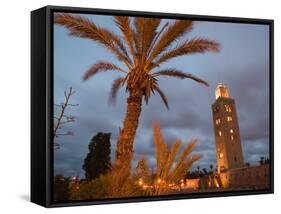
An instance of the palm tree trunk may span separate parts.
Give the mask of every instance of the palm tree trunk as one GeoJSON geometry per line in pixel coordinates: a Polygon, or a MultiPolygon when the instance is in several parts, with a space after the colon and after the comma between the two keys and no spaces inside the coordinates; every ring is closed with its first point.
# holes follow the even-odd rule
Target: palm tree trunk
{"type": "Polygon", "coordinates": [[[117,143],[116,156],[116,164],[117,170],[124,169],[129,170],[131,166],[131,161],[133,157],[133,145],[136,132],[138,126],[139,118],[141,113],[142,101],[142,96],[139,91],[135,93],[130,93],[129,97],[127,99],[127,109],[125,117],[123,123],[123,127],[120,131],[119,136],[117,143]]]}

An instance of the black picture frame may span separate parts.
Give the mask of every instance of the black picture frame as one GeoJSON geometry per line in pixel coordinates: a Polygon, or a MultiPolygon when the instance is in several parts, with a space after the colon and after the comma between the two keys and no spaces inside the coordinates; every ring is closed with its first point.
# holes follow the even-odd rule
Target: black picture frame
{"type": "Polygon", "coordinates": [[[196,15],[149,12],[85,8],[73,7],[51,6],[47,6],[31,12],[31,201],[45,207],[56,207],[103,204],[153,201],[198,198],[219,197],[245,195],[266,194],[274,192],[274,71],[274,21],[266,19],[258,19],[196,15]],[[53,12],[64,12],[90,14],[113,15],[138,16],[176,19],[177,18],[184,18],[196,20],[218,22],[245,23],[269,25],[270,29],[270,70],[269,77],[270,123],[270,147],[269,151],[270,157],[270,188],[266,190],[252,190],[209,193],[195,193],[191,195],[174,195],[151,197],[125,198],[119,199],[106,199],[91,201],[71,201],[63,203],[54,203],[52,198],[53,186],[52,182],[53,174],[53,159],[52,124],[53,102],[53,12]]]}

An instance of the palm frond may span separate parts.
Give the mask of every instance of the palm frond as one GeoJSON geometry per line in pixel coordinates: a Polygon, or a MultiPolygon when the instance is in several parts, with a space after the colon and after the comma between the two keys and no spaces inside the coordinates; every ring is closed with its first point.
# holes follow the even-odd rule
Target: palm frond
{"type": "Polygon", "coordinates": [[[195,81],[205,85],[208,86],[208,83],[205,81],[191,74],[187,73],[184,72],[176,69],[163,69],[165,70],[158,71],[154,73],[153,74],[154,77],[161,76],[173,77],[183,79],[188,78],[186,79],[191,79],[195,81]]]}
{"type": "Polygon", "coordinates": [[[125,56],[125,59],[122,58],[122,60],[126,60],[131,66],[132,62],[127,51],[127,49],[125,45],[123,40],[117,35],[112,31],[110,31],[104,28],[102,28],[104,34],[107,38],[111,38],[113,41],[113,47],[115,46],[116,48],[116,45],[119,49],[119,52],[121,49],[121,53],[125,56]]]}
{"type": "Polygon", "coordinates": [[[141,37],[140,45],[141,43],[141,45],[142,65],[146,59],[150,46],[151,46],[154,39],[157,34],[157,29],[161,21],[161,19],[157,18],[143,18],[143,31],[141,37]]]}
{"type": "MultiPolygon", "coordinates": [[[[135,53],[134,46],[135,48],[133,30],[131,26],[131,21],[129,17],[123,16],[115,16],[115,22],[121,31],[123,35],[124,39],[126,42],[130,50],[131,54],[132,57],[135,58],[135,54],[134,51],[135,53]]],[[[135,59],[134,58],[134,63],[135,61],[135,59]]]]}
{"type": "Polygon", "coordinates": [[[151,84],[152,84],[150,80],[148,78],[144,83],[144,88],[143,86],[144,90],[144,97],[146,104],[147,104],[151,94],[151,84]]]}
{"type": "Polygon", "coordinates": [[[161,56],[152,63],[151,64],[148,69],[152,69],[159,66],[162,63],[167,62],[167,61],[176,57],[191,54],[199,53],[203,53],[209,51],[214,52],[218,52],[220,49],[220,44],[212,40],[207,39],[203,38],[196,38],[194,39],[188,40],[184,42],[177,46],[173,49],[163,53],[161,56]]]}
{"type": "Polygon", "coordinates": [[[181,170],[179,168],[186,159],[186,158],[191,152],[193,150],[197,143],[197,140],[196,139],[192,139],[187,145],[184,150],[183,152],[178,159],[173,171],[174,171],[174,174],[177,170],[181,170]]]}
{"type": "Polygon", "coordinates": [[[116,79],[115,79],[112,85],[110,95],[110,100],[109,98],[110,103],[115,103],[116,99],[116,96],[119,89],[122,85],[123,82],[124,84],[125,79],[124,77],[120,77],[116,79]]]}
{"type": "Polygon", "coordinates": [[[169,177],[169,179],[177,183],[179,183],[182,177],[183,178],[185,176],[186,172],[190,169],[194,162],[198,161],[202,156],[201,154],[198,154],[194,155],[189,158],[188,158],[184,161],[176,168],[172,171],[169,177]]]}
{"type": "Polygon", "coordinates": [[[119,67],[109,62],[103,61],[99,61],[88,69],[86,73],[85,73],[83,77],[83,81],[85,81],[89,79],[91,77],[97,74],[97,73],[107,71],[114,70],[125,73],[128,73],[119,67]]]}
{"type": "Polygon", "coordinates": [[[135,54],[138,62],[137,63],[139,66],[142,56],[142,49],[143,51],[142,42],[144,34],[145,22],[143,17],[136,17],[135,19],[134,17],[133,26],[134,26],[133,31],[133,37],[135,45],[135,54]]]}
{"type": "Polygon", "coordinates": [[[135,60],[135,65],[138,65],[139,64],[140,54],[140,49],[141,49],[138,39],[138,35],[135,28],[134,28],[132,32],[133,32],[133,38],[135,47],[134,48],[134,53],[136,61],[135,60]]]}
{"type": "Polygon", "coordinates": [[[176,156],[178,151],[179,151],[181,145],[181,141],[180,140],[176,140],[176,141],[172,146],[169,152],[169,157],[168,155],[167,161],[165,165],[164,172],[163,170],[163,175],[162,175],[165,180],[168,176],[170,171],[171,171],[173,164],[175,161],[176,156]]]}
{"type": "Polygon", "coordinates": [[[157,87],[158,83],[157,85],[157,79],[152,76],[151,74],[147,74],[147,76],[143,82],[142,86],[141,87],[144,97],[144,99],[146,103],[147,104],[151,95],[151,91],[154,95],[154,88],[155,84],[157,87]]]}
{"type": "Polygon", "coordinates": [[[162,34],[158,41],[155,45],[151,52],[151,53],[147,62],[149,64],[160,54],[168,48],[171,44],[179,39],[183,36],[188,32],[192,30],[193,24],[193,22],[189,20],[177,20],[169,24],[165,31],[162,34]]]}
{"type": "Polygon", "coordinates": [[[153,40],[155,37],[157,33],[157,29],[161,21],[161,19],[157,18],[151,18],[137,17],[134,19],[134,23],[136,35],[136,40],[134,41],[138,44],[136,45],[139,49],[139,60],[140,64],[143,64],[147,56],[148,51],[151,45],[153,40]]]}
{"type": "Polygon", "coordinates": [[[147,54],[148,56],[150,55],[151,51],[158,40],[159,38],[167,27],[168,27],[169,23],[170,22],[166,22],[162,27],[157,33],[157,34],[154,38],[150,47],[147,54]]]}
{"type": "Polygon", "coordinates": [[[155,145],[156,165],[156,173],[157,179],[153,181],[154,188],[148,193],[151,195],[159,195],[164,194],[171,191],[170,184],[180,185],[180,182],[184,177],[186,173],[190,168],[194,162],[201,158],[201,154],[197,154],[190,156],[191,151],[193,150],[197,140],[191,140],[184,149],[180,156],[176,161],[177,154],[180,148],[181,143],[178,139],[169,150],[168,145],[165,141],[159,125],[159,123],[153,124],[153,140],[155,145]],[[175,164],[175,167],[172,166],[175,164]]]}
{"type": "Polygon", "coordinates": [[[70,35],[85,38],[91,39],[101,44],[112,53],[121,61],[125,63],[129,68],[133,65],[128,55],[126,48],[123,43],[123,42],[117,35],[110,31],[104,28],[99,27],[93,22],[87,18],[77,15],[68,14],[64,13],[57,13],[54,18],[54,23],[61,25],[65,27],[70,31],[70,35]]]}
{"type": "Polygon", "coordinates": [[[155,146],[156,158],[156,165],[157,173],[156,171],[157,177],[161,177],[163,172],[163,169],[167,160],[168,152],[168,147],[164,140],[164,138],[160,128],[160,126],[158,123],[154,123],[156,124],[153,124],[153,141],[155,146]]]}
{"type": "Polygon", "coordinates": [[[202,158],[202,154],[196,154],[192,156],[191,157],[190,159],[194,162],[197,161],[202,158]]]}
{"type": "Polygon", "coordinates": [[[168,110],[169,110],[169,106],[167,98],[163,91],[156,85],[154,85],[154,90],[157,91],[165,105],[168,110]]]}

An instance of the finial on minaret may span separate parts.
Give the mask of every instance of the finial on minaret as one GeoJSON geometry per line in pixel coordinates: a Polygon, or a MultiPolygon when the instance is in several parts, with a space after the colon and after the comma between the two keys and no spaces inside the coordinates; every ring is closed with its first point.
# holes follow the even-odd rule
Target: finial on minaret
{"type": "Polygon", "coordinates": [[[216,86],[215,95],[217,100],[219,97],[223,97],[228,98],[229,96],[227,86],[222,83],[218,83],[217,88],[216,86]]]}

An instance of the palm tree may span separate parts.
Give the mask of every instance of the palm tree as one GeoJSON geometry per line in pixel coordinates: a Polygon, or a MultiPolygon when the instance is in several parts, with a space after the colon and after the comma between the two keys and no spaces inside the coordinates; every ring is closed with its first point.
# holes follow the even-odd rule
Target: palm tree
{"type": "Polygon", "coordinates": [[[158,93],[162,99],[166,107],[169,108],[168,101],[164,93],[160,88],[158,82],[158,78],[163,77],[172,77],[182,79],[190,79],[208,86],[207,82],[197,77],[174,68],[159,69],[160,65],[174,58],[181,56],[209,51],[215,52],[219,51],[219,44],[215,41],[203,38],[183,39],[185,35],[191,31],[194,23],[190,20],[179,20],[171,21],[161,24],[162,19],[156,18],[147,18],[139,17],[133,18],[125,16],[115,16],[114,20],[123,35],[119,35],[108,29],[98,26],[91,19],[77,15],[61,13],[57,13],[54,18],[54,22],[65,27],[69,30],[70,35],[93,40],[103,46],[125,65],[126,69],[107,61],[99,61],[89,68],[83,77],[84,81],[101,72],[110,71],[118,72],[123,75],[113,81],[111,92],[111,101],[115,100],[119,88],[125,86],[128,94],[127,101],[127,109],[122,128],[118,138],[116,153],[116,165],[122,166],[126,168],[130,167],[133,154],[133,144],[142,107],[143,99],[147,104],[151,94],[158,93]]]}
{"type": "Polygon", "coordinates": [[[142,158],[138,161],[137,168],[137,176],[150,185],[152,184],[153,188],[151,189],[147,189],[149,195],[162,195],[169,192],[171,189],[171,185],[176,185],[180,186],[181,182],[184,178],[187,172],[192,166],[195,162],[199,160],[202,156],[201,154],[195,154],[191,155],[191,153],[194,149],[197,143],[197,139],[192,139],[186,144],[181,153],[179,153],[181,145],[181,141],[177,139],[170,147],[165,141],[159,124],[153,124],[153,139],[155,147],[156,171],[156,177],[151,180],[153,173],[149,171],[148,163],[146,159],[142,158]]]}

